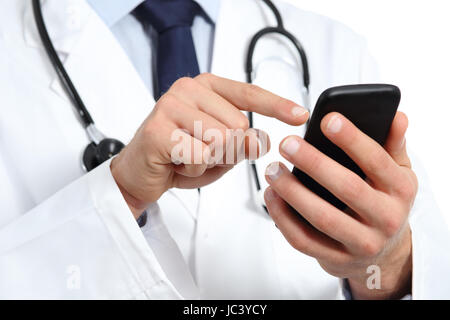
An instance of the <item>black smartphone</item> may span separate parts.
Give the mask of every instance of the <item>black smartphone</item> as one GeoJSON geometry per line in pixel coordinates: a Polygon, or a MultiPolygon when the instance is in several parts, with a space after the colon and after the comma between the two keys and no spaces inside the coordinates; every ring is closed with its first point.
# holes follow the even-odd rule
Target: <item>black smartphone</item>
{"type": "MultiPolygon", "coordinates": [[[[328,89],[322,93],[318,100],[306,132],[304,139],[325,154],[347,168],[358,174],[361,178],[365,179],[365,174],[350,157],[328,139],[321,131],[320,124],[324,116],[332,112],[337,112],[341,114],[351,121],[354,125],[381,145],[384,145],[388,136],[392,122],[399,106],[401,95],[399,88],[393,85],[381,84],[364,84],[362,85],[354,85],[335,87],[328,89]]],[[[344,210],[347,206],[305,173],[294,167],[293,173],[299,181],[312,191],[339,209],[344,210]]]]}

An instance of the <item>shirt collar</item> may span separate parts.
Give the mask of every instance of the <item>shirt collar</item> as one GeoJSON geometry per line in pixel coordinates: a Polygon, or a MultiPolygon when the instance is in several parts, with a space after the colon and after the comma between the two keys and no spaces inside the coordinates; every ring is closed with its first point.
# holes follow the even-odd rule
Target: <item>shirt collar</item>
{"type": "MultiPolygon", "coordinates": [[[[140,4],[145,0],[117,0],[113,1],[109,0],[86,0],[96,12],[103,20],[108,27],[112,27],[114,25],[123,18],[130,13],[140,4]]],[[[219,12],[220,0],[195,0],[202,8],[212,22],[215,25],[219,12]]]]}

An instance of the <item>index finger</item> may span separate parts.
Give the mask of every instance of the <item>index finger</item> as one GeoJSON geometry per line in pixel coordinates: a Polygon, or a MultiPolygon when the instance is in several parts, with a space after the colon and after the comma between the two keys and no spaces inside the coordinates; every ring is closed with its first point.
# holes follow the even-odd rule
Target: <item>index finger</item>
{"type": "Polygon", "coordinates": [[[239,109],[244,111],[255,112],[267,116],[275,118],[291,125],[299,125],[303,124],[307,121],[309,114],[307,110],[290,100],[281,97],[259,87],[255,85],[240,82],[205,73],[198,76],[195,79],[208,88],[224,98],[239,109]]]}

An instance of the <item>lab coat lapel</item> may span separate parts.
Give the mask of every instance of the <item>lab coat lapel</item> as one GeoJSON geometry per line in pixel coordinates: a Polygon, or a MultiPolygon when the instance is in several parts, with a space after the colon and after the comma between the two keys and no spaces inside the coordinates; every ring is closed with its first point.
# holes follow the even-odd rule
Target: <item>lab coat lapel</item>
{"type": "MultiPolygon", "coordinates": [[[[112,136],[127,142],[131,139],[134,132],[150,112],[155,102],[153,97],[146,87],[123,50],[109,29],[97,15],[85,0],[48,0],[43,3],[43,14],[56,50],[64,62],[65,67],[79,93],[99,128],[108,136],[112,136]],[[126,123],[122,119],[127,119],[126,123]],[[134,129],[130,130],[131,125],[134,129]]],[[[25,13],[24,20],[25,40],[28,45],[36,47],[43,47],[36,29],[30,0],[30,4],[25,13]]],[[[62,98],[69,100],[56,74],[49,87],[62,98]]]]}
{"type": "MultiPolygon", "coordinates": [[[[148,90],[125,53],[109,29],[84,0],[47,0],[43,8],[48,30],[58,30],[51,34],[54,39],[55,48],[63,59],[66,70],[87,107],[97,125],[106,136],[116,138],[126,143],[131,139],[133,134],[151,111],[155,103],[153,96],[148,90]],[[65,22],[67,12],[78,12],[77,21],[67,24],[65,22]]],[[[152,250],[156,256],[172,256],[182,260],[182,255],[162,222],[158,222],[159,217],[151,216],[147,227],[151,228],[151,236],[147,237],[152,250]],[[167,246],[160,246],[163,242],[167,246]]],[[[161,263],[164,270],[176,275],[178,287],[183,296],[193,298],[198,296],[194,283],[185,265],[172,266],[161,263]]],[[[28,44],[35,47],[42,47],[38,34],[33,29],[34,18],[28,11],[25,15],[26,19],[25,38],[28,44]]],[[[61,86],[56,74],[51,84],[51,89],[67,101],[67,94],[61,86]]]]}
{"type": "Polygon", "coordinates": [[[259,18],[255,18],[253,13],[247,14],[253,10],[258,9],[255,1],[250,1],[230,0],[221,2],[219,15],[217,19],[215,31],[215,40],[213,50],[213,55],[211,73],[224,77],[240,81],[245,81],[245,67],[244,63],[248,44],[252,35],[257,31],[260,26],[258,22],[259,18]],[[250,21],[247,28],[241,28],[241,21],[246,21],[250,21]],[[235,10],[238,6],[239,10],[235,10]]]}
{"type": "MultiPolygon", "coordinates": [[[[45,0],[41,2],[43,15],[50,37],[56,50],[62,55],[70,53],[79,39],[92,13],[87,3],[82,0],[45,0]]],[[[33,13],[32,1],[27,0],[23,18],[24,32],[24,36],[26,44],[32,47],[42,47],[42,42],[39,35],[33,13]]]]}
{"type": "MultiPolygon", "coordinates": [[[[105,135],[119,139],[124,142],[128,142],[136,130],[151,111],[155,103],[153,95],[147,88],[122,48],[109,29],[84,0],[47,0],[43,9],[49,31],[52,36],[57,36],[49,30],[58,30],[58,37],[54,44],[55,48],[64,60],[64,65],[74,84],[97,125],[105,135]],[[51,16],[64,16],[67,12],[71,13],[70,17],[66,16],[65,20],[73,20],[68,24],[64,23],[64,19],[56,19],[51,16]]],[[[191,215],[195,217],[198,203],[198,192],[194,190],[185,190],[173,189],[168,192],[175,194],[177,200],[183,203],[191,215]]],[[[26,30],[26,39],[28,44],[32,46],[42,46],[35,27],[31,25],[26,30]]],[[[50,85],[51,89],[62,98],[68,100],[67,95],[56,76],[50,85]]],[[[29,10],[27,24],[34,23],[31,4],[29,10]]]]}

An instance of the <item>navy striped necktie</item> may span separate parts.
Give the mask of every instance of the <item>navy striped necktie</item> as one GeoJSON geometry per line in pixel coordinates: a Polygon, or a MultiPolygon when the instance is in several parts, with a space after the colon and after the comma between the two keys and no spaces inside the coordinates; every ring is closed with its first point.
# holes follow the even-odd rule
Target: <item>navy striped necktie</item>
{"type": "Polygon", "coordinates": [[[192,0],[146,0],[135,9],[133,13],[140,22],[145,25],[150,24],[158,33],[156,65],[157,79],[155,99],[157,99],[168,90],[173,83],[178,79],[182,77],[196,77],[199,73],[199,68],[196,54],[191,31],[191,27],[194,19],[197,14],[201,13],[201,8],[197,3],[192,0]]]}

